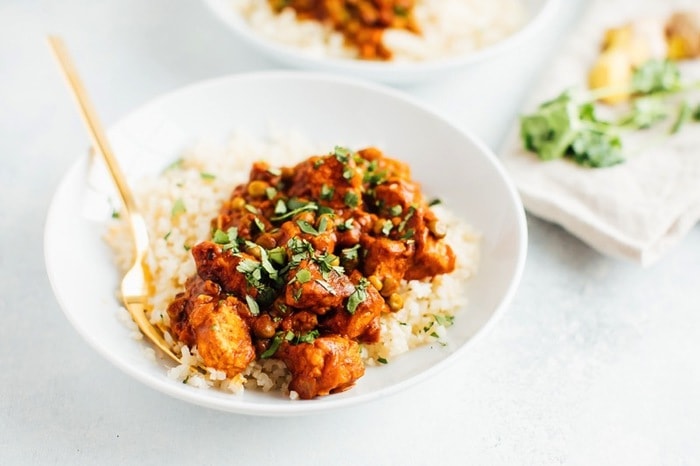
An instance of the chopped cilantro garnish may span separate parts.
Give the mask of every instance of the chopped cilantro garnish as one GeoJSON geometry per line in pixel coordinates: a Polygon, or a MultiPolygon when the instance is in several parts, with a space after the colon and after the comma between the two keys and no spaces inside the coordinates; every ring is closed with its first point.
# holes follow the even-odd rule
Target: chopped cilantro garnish
{"type": "Polygon", "coordinates": [[[311,274],[309,270],[303,269],[299,269],[296,273],[295,277],[297,282],[301,284],[305,284],[311,280],[311,274]]]}
{"type": "Polygon", "coordinates": [[[356,244],[356,245],[350,248],[346,248],[341,251],[344,259],[348,261],[353,261],[358,259],[358,251],[360,247],[360,244],[356,244]]]}
{"type": "Polygon", "coordinates": [[[326,216],[322,216],[319,222],[318,228],[318,232],[319,234],[325,232],[327,228],[328,224],[328,221],[326,216]]]}
{"type": "Polygon", "coordinates": [[[261,359],[266,359],[272,357],[276,353],[280,346],[283,339],[282,334],[280,332],[276,333],[271,342],[270,345],[260,356],[261,359]]]}
{"type": "Polygon", "coordinates": [[[254,223],[260,232],[263,233],[265,232],[265,226],[261,219],[257,216],[253,218],[254,223]]]}
{"type": "Polygon", "coordinates": [[[349,149],[340,146],[336,146],[334,149],[333,154],[341,163],[346,163],[348,162],[350,153],[351,153],[349,149]]]}
{"type": "Polygon", "coordinates": [[[276,204],[275,206],[274,213],[279,215],[281,214],[285,214],[287,211],[287,207],[285,202],[281,199],[279,199],[276,204]]]}
{"type": "Polygon", "coordinates": [[[186,212],[185,204],[181,198],[178,198],[174,203],[172,208],[171,211],[171,215],[174,217],[186,212]]]}
{"type": "Polygon", "coordinates": [[[407,214],[402,220],[398,226],[398,230],[399,232],[403,232],[408,222],[413,216],[416,210],[414,206],[410,206],[407,214]]]}
{"type": "Polygon", "coordinates": [[[349,218],[337,226],[338,231],[345,231],[349,230],[353,228],[353,218],[349,218]]]}
{"type": "Polygon", "coordinates": [[[317,229],[312,226],[309,222],[302,220],[297,220],[296,222],[302,232],[315,236],[318,236],[319,232],[317,229]]]}
{"type": "Polygon", "coordinates": [[[178,158],[170,164],[165,168],[164,172],[171,170],[177,169],[181,169],[183,165],[184,161],[184,159],[182,158],[178,158]]]}
{"type": "Polygon", "coordinates": [[[434,316],[435,320],[437,324],[446,327],[452,326],[454,323],[454,316],[446,315],[439,315],[439,314],[434,316]]]}
{"type": "Polygon", "coordinates": [[[355,287],[355,291],[349,296],[346,308],[350,314],[354,314],[357,308],[360,304],[366,300],[367,296],[366,288],[369,283],[369,281],[363,277],[355,287]]]}
{"type": "Polygon", "coordinates": [[[272,200],[277,194],[277,189],[273,187],[267,187],[265,191],[266,195],[269,200],[272,200]]]}
{"type": "Polygon", "coordinates": [[[319,331],[317,330],[313,330],[311,331],[301,335],[297,338],[297,342],[300,343],[313,343],[313,342],[319,335],[319,331]]]}
{"type": "Polygon", "coordinates": [[[223,250],[233,250],[233,252],[238,252],[239,239],[238,236],[238,229],[235,227],[231,227],[225,232],[219,229],[215,231],[212,238],[215,243],[221,245],[223,250]]]}
{"type": "Polygon", "coordinates": [[[389,219],[385,220],[381,229],[382,234],[385,236],[389,236],[390,233],[393,228],[393,223],[389,219]]]}
{"type": "Polygon", "coordinates": [[[256,316],[259,315],[260,311],[258,304],[250,295],[245,295],[246,302],[252,315],[256,316]]]}
{"type": "Polygon", "coordinates": [[[273,261],[279,265],[283,265],[286,261],[286,253],[284,247],[278,247],[268,251],[268,255],[271,261],[273,261]]]}
{"type": "Polygon", "coordinates": [[[378,357],[377,360],[378,362],[382,364],[386,364],[388,363],[387,359],[386,359],[382,357],[378,357]]]}
{"type": "Polygon", "coordinates": [[[359,198],[357,194],[353,191],[347,191],[344,197],[344,204],[351,208],[355,208],[358,206],[359,202],[359,198]]]}
{"type": "MultiPolygon", "coordinates": [[[[306,211],[314,211],[318,209],[318,205],[313,202],[301,202],[295,199],[288,199],[286,207],[289,210],[285,213],[276,215],[270,218],[270,220],[275,221],[284,220],[290,218],[299,213],[306,211]]],[[[277,211],[279,206],[279,202],[275,209],[275,213],[279,213],[277,211]]]]}
{"type": "Polygon", "coordinates": [[[323,184],[320,191],[320,197],[322,200],[326,200],[328,201],[332,200],[334,192],[334,188],[325,184],[323,184]]]}

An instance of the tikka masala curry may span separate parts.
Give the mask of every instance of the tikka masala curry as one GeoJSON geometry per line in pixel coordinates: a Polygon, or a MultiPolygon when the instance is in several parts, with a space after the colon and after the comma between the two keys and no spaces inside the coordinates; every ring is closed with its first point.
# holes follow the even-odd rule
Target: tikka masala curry
{"type": "Polygon", "coordinates": [[[377,342],[380,338],[379,316],[403,308],[403,298],[398,292],[401,280],[426,279],[455,270],[455,254],[444,240],[445,232],[404,163],[384,156],[377,148],[369,148],[354,152],[338,147],[328,155],[311,157],[295,166],[278,169],[261,162],[253,165],[248,183],[237,186],[212,223],[212,238],[192,247],[197,272],[167,308],[174,336],[191,347],[196,346],[205,366],[224,371],[229,378],[240,374],[255,359],[277,358],[284,362],[292,375],[289,387],[305,400],[350,388],[365,371],[359,344],[377,342]]]}
{"type": "Polygon", "coordinates": [[[360,58],[374,60],[387,60],[391,58],[391,51],[384,46],[382,42],[383,31],[389,28],[396,29],[402,29],[418,33],[419,29],[413,15],[413,11],[415,0],[268,0],[273,9],[279,12],[286,8],[292,8],[300,20],[314,20],[329,25],[334,29],[342,33],[347,44],[357,48],[360,58]]]}

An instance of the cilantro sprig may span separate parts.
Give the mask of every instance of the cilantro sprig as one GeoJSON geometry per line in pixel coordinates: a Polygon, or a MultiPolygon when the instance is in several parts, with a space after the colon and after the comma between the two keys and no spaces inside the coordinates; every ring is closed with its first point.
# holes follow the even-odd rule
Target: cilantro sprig
{"type": "MultiPolygon", "coordinates": [[[[673,62],[662,60],[650,60],[636,70],[629,88],[623,90],[634,97],[630,113],[617,121],[606,121],[597,116],[595,104],[596,100],[610,94],[620,93],[620,89],[600,89],[593,91],[567,90],[555,98],[542,104],[533,113],[520,117],[520,133],[525,149],[535,153],[542,160],[550,160],[568,157],[584,167],[608,167],[624,162],[621,134],[625,131],[652,127],[667,119],[673,112],[669,110],[669,97],[678,95],[692,89],[700,88],[700,82],[683,83],[678,67],[673,62]]],[[[700,105],[696,111],[684,100],[676,112],[677,117],[669,132],[672,134],[680,130],[681,126],[691,120],[700,121],[700,105]]]]}

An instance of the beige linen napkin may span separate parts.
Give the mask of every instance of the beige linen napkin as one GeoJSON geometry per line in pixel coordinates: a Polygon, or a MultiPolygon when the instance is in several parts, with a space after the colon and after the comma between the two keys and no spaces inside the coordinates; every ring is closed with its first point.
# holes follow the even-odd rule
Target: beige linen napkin
{"type": "MultiPolygon", "coordinates": [[[[687,123],[676,135],[667,138],[668,130],[676,115],[672,116],[655,131],[638,131],[623,138],[626,162],[609,168],[592,169],[579,166],[567,159],[543,162],[523,149],[519,134],[519,121],[514,125],[501,152],[503,162],[516,184],[527,210],[535,215],[558,224],[603,253],[648,265],[660,258],[664,252],[680,241],[700,218],[700,122],[687,123]]],[[[621,25],[635,19],[654,17],[664,19],[674,11],[700,8],[698,1],[658,1],[595,0],[589,4],[581,21],[570,34],[569,38],[550,67],[543,71],[539,85],[523,111],[528,112],[572,86],[585,86],[588,71],[598,52],[603,33],[607,28],[621,25]]],[[[700,59],[682,64],[683,79],[700,79],[700,59]]],[[[700,104],[700,94],[690,95],[692,105],[700,104]]]]}

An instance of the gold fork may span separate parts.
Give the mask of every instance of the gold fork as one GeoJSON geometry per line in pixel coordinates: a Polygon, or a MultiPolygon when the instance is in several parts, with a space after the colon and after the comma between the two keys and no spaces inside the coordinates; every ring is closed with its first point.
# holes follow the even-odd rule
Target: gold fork
{"type": "Polygon", "coordinates": [[[172,351],[160,332],[153,326],[146,316],[148,305],[148,293],[151,281],[145,258],[149,248],[149,238],[144,218],[137,209],[133,196],[114,156],[84,87],[61,39],[55,36],[49,36],[48,41],[80,109],[81,116],[89,132],[97,152],[101,154],[105,162],[120,195],[135,245],[135,252],[133,264],[123,277],[120,288],[124,305],[143,334],[154,344],[168,356],[178,363],[182,362],[172,351]]]}

